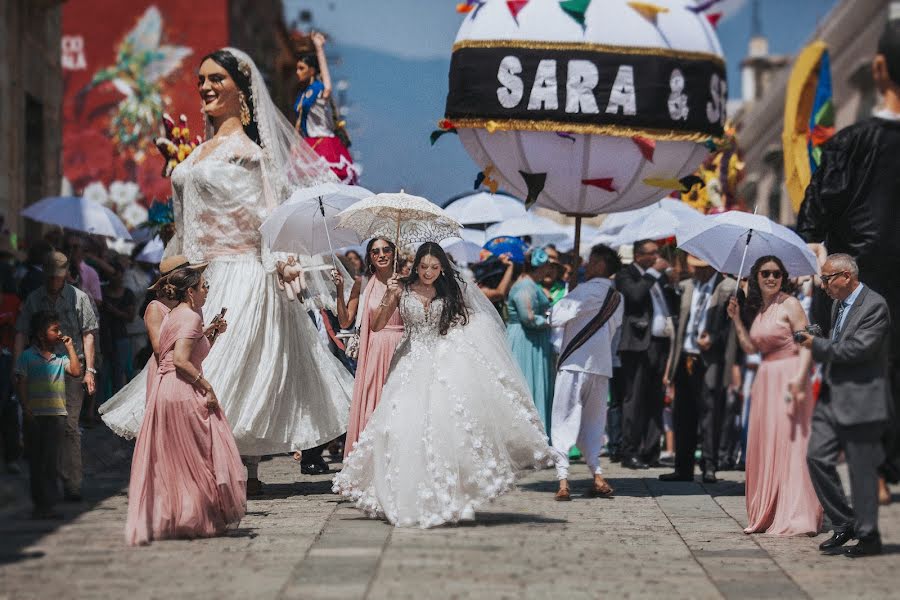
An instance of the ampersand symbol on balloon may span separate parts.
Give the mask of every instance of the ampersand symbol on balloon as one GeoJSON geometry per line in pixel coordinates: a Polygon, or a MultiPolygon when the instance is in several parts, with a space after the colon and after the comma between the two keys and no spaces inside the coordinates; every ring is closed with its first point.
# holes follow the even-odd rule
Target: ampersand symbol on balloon
{"type": "Polygon", "coordinates": [[[668,106],[670,117],[674,120],[687,120],[689,112],[688,99],[686,94],[684,94],[685,80],[681,71],[677,68],[672,71],[670,78],[670,88],[671,92],[668,101],[668,106]]]}

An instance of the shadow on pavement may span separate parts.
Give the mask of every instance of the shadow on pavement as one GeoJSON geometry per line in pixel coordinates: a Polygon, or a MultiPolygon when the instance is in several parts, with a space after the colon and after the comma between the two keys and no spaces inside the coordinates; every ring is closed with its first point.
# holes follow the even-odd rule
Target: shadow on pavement
{"type": "Polygon", "coordinates": [[[125,494],[124,489],[127,485],[133,446],[133,442],[120,438],[104,426],[82,431],[82,451],[84,478],[82,491],[83,501],[76,503],[60,503],[55,508],[65,516],[59,520],[32,520],[27,471],[16,477],[12,484],[17,487],[15,500],[0,510],[0,565],[41,558],[45,554],[40,551],[26,551],[25,549],[39,542],[42,538],[71,523],[83,514],[93,510],[105,500],[118,494],[125,494]]]}
{"type": "Polygon", "coordinates": [[[541,515],[524,513],[486,512],[477,512],[475,521],[468,521],[459,523],[458,526],[469,527],[488,527],[512,525],[545,524],[561,524],[568,523],[568,520],[546,517],[541,515]]]}
{"type": "Polygon", "coordinates": [[[263,495],[247,498],[251,503],[255,500],[280,499],[284,499],[296,496],[325,495],[331,495],[331,477],[327,479],[316,480],[297,481],[292,483],[265,483],[263,488],[264,492],[263,495]]]}

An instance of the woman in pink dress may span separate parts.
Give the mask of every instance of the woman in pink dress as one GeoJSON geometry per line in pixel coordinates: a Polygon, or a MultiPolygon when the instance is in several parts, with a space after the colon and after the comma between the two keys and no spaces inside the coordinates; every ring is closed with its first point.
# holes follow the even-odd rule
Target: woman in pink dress
{"type": "Polygon", "coordinates": [[[363,311],[359,312],[361,283],[359,279],[354,284],[347,305],[343,299],[343,281],[339,274],[334,276],[337,289],[337,306],[339,323],[342,328],[347,328],[357,321],[359,328],[359,352],[349,419],[343,455],[347,456],[380,401],[383,386],[387,378],[394,352],[403,337],[403,323],[398,310],[394,311],[384,329],[375,332],[370,330],[371,315],[377,310],[385,295],[388,281],[394,273],[395,247],[393,243],[383,238],[374,238],[368,243],[366,255],[367,272],[371,274],[362,297],[363,311]]]}
{"type": "Polygon", "coordinates": [[[788,293],[790,289],[788,274],[781,260],[774,256],[765,256],[756,261],[749,277],[747,298],[742,315],[735,297],[729,302],[728,313],[734,322],[741,348],[748,354],[761,353],[762,360],[752,387],[746,462],[746,500],[748,523],[744,533],[764,532],[777,535],[818,534],[823,512],[811,483],[806,464],[806,456],[813,406],[810,375],[811,353],[794,342],[792,333],[808,326],[807,317],[799,301],[788,293]],[[745,322],[753,321],[748,332],[745,322]]]}
{"type": "MultiPolygon", "coordinates": [[[[224,416],[212,387],[204,378],[201,367],[215,336],[204,336],[201,310],[209,288],[202,274],[205,264],[173,272],[162,288],[165,294],[180,302],[164,320],[159,337],[159,366],[153,377],[142,424],[135,447],[130,480],[126,543],[130,545],[146,544],[157,539],[209,537],[223,533],[228,526],[237,524],[243,517],[246,509],[246,474],[229,425],[224,416]]],[[[224,323],[216,330],[224,331],[224,323]]]]}

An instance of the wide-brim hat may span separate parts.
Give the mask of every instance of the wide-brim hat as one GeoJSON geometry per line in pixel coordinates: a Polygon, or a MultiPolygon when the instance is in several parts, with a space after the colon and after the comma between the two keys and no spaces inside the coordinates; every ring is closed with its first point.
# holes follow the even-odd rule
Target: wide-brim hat
{"type": "Polygon", "coordinates": [[[693,255],[688,254],[686,260],[688,265],[695,268],[699,268],[710,267],[709,263],[693,255]]]}
{"type": "Polygon", "coordinates": [[[163,259],[160,263],[160,275],[156,282],[147,289],[151,290],[155,290],[172,274],[182,269],[204,272],[209,262],[191,263],[184,255],[175,255],[163,259]]]}
{"type": "Polygon", "coordinates": [[[69,261],[67,256],[58,251],[52,251],[46,258],[44,262],[43,269],[45,277],[64,277],[68,275],[69,261]]]}

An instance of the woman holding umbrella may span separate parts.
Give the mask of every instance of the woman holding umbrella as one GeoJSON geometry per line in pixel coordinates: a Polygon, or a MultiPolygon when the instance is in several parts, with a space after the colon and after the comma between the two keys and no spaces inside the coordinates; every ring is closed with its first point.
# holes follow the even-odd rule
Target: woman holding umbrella
{"type": "Polygon", "coordinates": [[[382,388],[387,377],[395,350],[403,336],[403,323],[399,311],[395,309],[382,329],[376,331],[371,328],[373,316],[384,301],[388,285],[394,273],[396,247],[394,243],[380,236],[369,241],[366,251],[366,273],[369,278],[361,295],[362,281],[358,279],[352,287],[349,300],[344,302],[344,278],[335,270],[334,275],[337,292],[337,313],[340,326],[346,329],[356,322],[359,329],[359,339],[356,376],[343,455],[348,455],[381,399],[382,388]]]}
{"type": "Polygon", "coordinates": [[[808,320],[800,302],[790,294],[789,275],[782,261],[777,256],[764,256],[757,260],[751,270],[743,316],[753,324],[747,331],[736,297],[729,300],[728,315],[733,320],[741,347],[748,354],[762,353],[762,361],[753,384],[746,458],[746,498],[748,521],[745,533],[763,532],[778,535],[817,534],[821,524],[822,511],[811,482],[806,463],[806,456],[813,405],[810,376],[812,357],[810,351],[798,345],[793,338],[793,332],[807,328],[808,320]]]}

